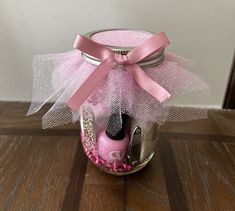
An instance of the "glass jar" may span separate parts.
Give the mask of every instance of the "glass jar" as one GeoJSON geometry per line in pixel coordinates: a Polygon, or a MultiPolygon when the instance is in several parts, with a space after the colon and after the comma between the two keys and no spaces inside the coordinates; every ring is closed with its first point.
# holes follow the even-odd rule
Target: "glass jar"
{"type": "Polygon", "coordinates": [[[91,161],[96,167],[105,172],[114,175],[127,175],[135,172],[141,169],[150,161],[154,154],[154,150],[157,142],[160,130],[160,126],[158,124],[150,123],[143,128],[139,127],[137,122],[133,118],[128,117],[128,122],[124,129],[124,136],[116,140],[108,134],[105,128],[101,128],[94,120],[94,114],[90,107],[83,107],[81,111],[80,123],[81,129],[81,139],[84,150],[86,154],[91,161]]]}
{"type": "MultiPolygon", "coordinates": [[[[96,167],[105,172],[114,175],[127,175],[135,172],[141,169],[150,161],[154,154],[154,149],[158,139],[160,126],[152,122],[147,122],[142,127],[141,120],[132,118],[125,113],[121,114],[122,120],[122,126],[120,130],[117,134],[112,134],[95,120],[95,115],[91,107],[87,106],[83,106],[80,112],[81,137],[83,147],[86,154],[90,160],[96,167]]],[[[146,39],[152,36],[153,34],[149,32],[118,29],[111,29],[109,30],[105,30],[89,32],[85,36],[102,44],[114,51],[115,53],[125,55],[136,46],[146,39]]],[[[152,67],[160,64],[164,57],[164,49],[161,50],[148,57],[139,63],[138,65],[142,68],[152,67]]],[[[96,58],[83,52],[82,53],[83,58],[89,63],[95,65],[99,65],[100,61],[96,58]]],[[[112,125],[112,121],[109,121],[108,127],[115,127],[115,124],[112,125]]],[[[110,120],[112,120],[112,116],[110,116],[110,120]]]]}

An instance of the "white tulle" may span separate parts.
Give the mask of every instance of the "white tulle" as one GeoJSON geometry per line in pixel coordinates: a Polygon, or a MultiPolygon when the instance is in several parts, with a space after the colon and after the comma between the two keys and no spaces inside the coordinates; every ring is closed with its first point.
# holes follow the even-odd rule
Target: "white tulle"
{"type": "MultiPolygon", "coordinates": [[[[109,118],[112,113],[120,113],[115,122],[117,126],[111,133],[115,133],[121,128],[121,113],[126,113],[130,116],[142,122],[143,126],[149,122],[155,122],[162,125],[165,121],[177,121],[181,122],[196,119],[207,118],[207,111],[199,107],[195,108],[188,105],[202,105],[206,103],[209,95],[209,85],[200,77],[185,69],[191,65],[191,62],[172,53],[166,52],[164,61],[160,64],[154,67],[145,68],[144,71],[155,81],[166,89],[172,95],[170,99],[162,103],[141,89],[129,73],[122,69],[118,68],[111,70],[108,76],[103,80],[82,106],[90,106],[94,112],[97,124],[101,127],[106,127],[109,118]],[[186,106],[171,107],[174,105],[183,105],[182,104],[186,106]]],[[[80,113],[80,109],[74,111],[65,103],[72,95],[83,83],[96,67],[83,60],[80,51],[74,50],[69,52],[57,54],[35,56],[33,63],[33,68],[34,72],[33,97],[31,105],[27,115],[35,114],[45,103],[51,103],[51,107],[46,114],[42,117],[43,128],[55,127],[61,125],[79,121],[80,113]]]]}

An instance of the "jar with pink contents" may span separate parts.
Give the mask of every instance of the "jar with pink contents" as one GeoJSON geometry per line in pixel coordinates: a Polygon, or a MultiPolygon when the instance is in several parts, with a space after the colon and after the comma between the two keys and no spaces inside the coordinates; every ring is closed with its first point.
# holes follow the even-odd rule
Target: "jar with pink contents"
{"type": "Polygon", "coordinates": [[[90,32],[84,35],[78,35],[74,44],[75,50],[59,54],[41,55],[35,57],[33,62],[34,70],[34,79],[33,100],[28,115],[36,112],[47,102],[52,103],[52,107],[43,117],[43,128],[59,126],[63,124],[80,122],[82,144],[86,154],[93,164],[101,170],[114,175],[126,175],[137,171],[144,167],[153,157],[159,134],[161,125],[167,121],[179,122],[208,117],[206,110],[187,105],[187,109],[183,105],[187,104],[188,97],[192,106],[194,102],[202,104],[208,98],[209,88],[202,78],[185,69],[192,63],[188,60],[164,50],[170,44],[165,32],[154,34],[146,31],[123,29],[108,29],[90,32]],[[176,107],[172,105],[181,105],[176,107]]]}

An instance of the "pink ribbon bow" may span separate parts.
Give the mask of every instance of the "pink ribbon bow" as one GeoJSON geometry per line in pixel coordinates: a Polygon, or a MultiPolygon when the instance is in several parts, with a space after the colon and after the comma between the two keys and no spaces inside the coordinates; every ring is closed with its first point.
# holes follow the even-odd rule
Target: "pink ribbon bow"
{"type": "Polygon", "coordinates": [[[168,46],[169,42],[164,32],[162,32],[153,36],[141,44],[130,51],[127,55],[123,55],[115,53],[108,48],[90,39],[80,35],[78,35],[74,44],[74,48],[76,48],[83,52],[88,54],[102,61],[97,67],[75,93],[71,96],[67,102],[68,106],[74,109],[78,109],[90,95],[94,91],[97,86],[107,75],[112,69],[122,64],[124,70],[131,74],[135,80],[144,90],[157,99],[162,102],[171,96],[170,93],[157,83],[150,78],[137,63],[143,60],[147,57],[168,46]]]}

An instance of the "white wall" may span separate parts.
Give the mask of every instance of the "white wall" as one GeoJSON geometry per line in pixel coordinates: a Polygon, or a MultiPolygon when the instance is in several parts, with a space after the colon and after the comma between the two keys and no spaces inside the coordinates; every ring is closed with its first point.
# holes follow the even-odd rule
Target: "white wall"
{"type": "Polygon", "coordinates": [[[235,39],[235,0],[190,0],[120,0],[99,0],[93,1],[83,0],[26,0],[22,1],[16,0],[0,0],[0,100],[12,100],[29,101],[31,98],[32,76],[31,62],[34,54],[46,54],[66,51],[72,49],[72,44],[77,33],[84,33],[91,30],[106,28],[135,28],[158,32],[159,31],[165,31],[171,40],[171,45],[170,50],[174,52],[189,58],[196,62],[195,72],[203,76],[211,84],[213,91],[209,104],[212,106],[220,106],[222,103],[233,54],[235,39]]]}

